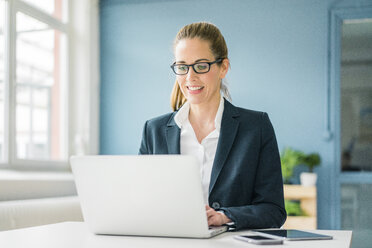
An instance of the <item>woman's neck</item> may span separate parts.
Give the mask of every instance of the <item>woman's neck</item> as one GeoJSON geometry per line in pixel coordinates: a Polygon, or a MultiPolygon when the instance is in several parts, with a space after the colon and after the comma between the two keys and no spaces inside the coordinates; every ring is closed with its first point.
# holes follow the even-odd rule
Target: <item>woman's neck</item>
{"type": "Polygon", "coordinates": [[[190,122],[194,128],[203,129],[205,128],[210,129],[213,127],[213,131],[215,127],[214,123],[217,112],[219,107],[220,101],[220,94],[215,98],[211,101],[207,103],[203,104],[190,104],[189,119],[190,122]]]}

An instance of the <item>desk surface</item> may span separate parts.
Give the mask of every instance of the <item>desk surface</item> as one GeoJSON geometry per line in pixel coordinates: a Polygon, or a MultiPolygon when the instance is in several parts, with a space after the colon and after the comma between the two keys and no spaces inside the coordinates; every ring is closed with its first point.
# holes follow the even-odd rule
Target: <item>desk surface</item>
{"type": "MultiPolygon", "coordinates": [[[[158,248],[176,248],[188,247],[197,248],[201,247],[215,248],[230,247],[228,248],[241,247],[262,247],[262,246],[250,244],[234,239],[233,235],[242,234],[245,232],[230,232],[222,234],[210,239],[195,239],[173,238],[143,237],[95,235],[89,232],[84,222],[65,222],[56,224],[0,232],[0,241],[1,247],[14,248],[67,248],[65,247],[74,248],[103,248],[143,247],[158,248]]],[[[332,235],[334,240],[300,241],[285,241],[283,247],[318,248],[346,248],[350,247],[352,234],[352,231],[326,230],[315,230],[316,233],[332,235]]],[[[278,248],[278,245],[270,246],[265,246],[265,248],[273,247],[278,248]]]]}

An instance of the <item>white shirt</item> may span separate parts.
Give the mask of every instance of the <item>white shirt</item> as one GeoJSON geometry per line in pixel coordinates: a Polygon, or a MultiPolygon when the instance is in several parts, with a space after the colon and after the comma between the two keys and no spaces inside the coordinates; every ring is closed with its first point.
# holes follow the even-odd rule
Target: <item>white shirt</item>
{"type": "Polygon", "coordinates": [[[206,137],[199,143],[196,136],[194,131],[189,121],[188,115],[189,117],[190,104],[187,102],[182,106],[176,114],[174,118],[175,122],[181,130],[180,137],[180,153],[184,155],[194,155],[196,158],[200,167],[200,171],[203,189],[203,193],[205,204],[208,204],[209,187],[212,169],[217,147],[220,131],[222,116],[224,108],[224,101],[223,97],[221,97],[219,106],[216,114],[215,121],[215,129],[206,137]]]}

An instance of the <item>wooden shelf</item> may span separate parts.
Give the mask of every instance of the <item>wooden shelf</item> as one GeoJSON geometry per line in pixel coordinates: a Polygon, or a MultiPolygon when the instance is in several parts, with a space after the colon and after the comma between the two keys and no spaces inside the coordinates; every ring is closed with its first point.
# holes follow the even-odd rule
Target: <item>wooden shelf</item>
{"type": "Polygon", "coordinates": [[[316,188],[315,186],[311,186],[291,185],[284,185],[284,193],[285,199],[295,199],[312,198],[316,197],[316,188]]]}
{"type": "Polygon", "coordinates": [[[311,229],[315,230],[316,228],[316,217],[300,216],[288,216],[283,228],[288,229],[302,229],[311,230],[311,229]]]}
{"type": "Polygon", "coordinates": [[[299,200],[300,202],[301,209],[305,212],[306,216],[288,216],[286,221],[283,227],[289,229],[317,229],[317,212],[316,210],[317,206],[317,202],[316,187],[314,186],[288,185],[284,185],[284,198],[288,200],[299,200]]]}

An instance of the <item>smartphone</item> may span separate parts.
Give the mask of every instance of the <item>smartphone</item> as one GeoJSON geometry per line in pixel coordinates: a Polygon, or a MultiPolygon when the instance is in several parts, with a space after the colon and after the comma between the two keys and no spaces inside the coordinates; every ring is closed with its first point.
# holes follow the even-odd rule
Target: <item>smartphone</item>
{"type": "Polygon", "coordinates": [[[242,235],[238,235],[234,236],[234,238],[239,240],[254,244],[261,245],[266,245],[283,244],[283,239],[269,237],[255,233],[254,234],[242,235]]]}

